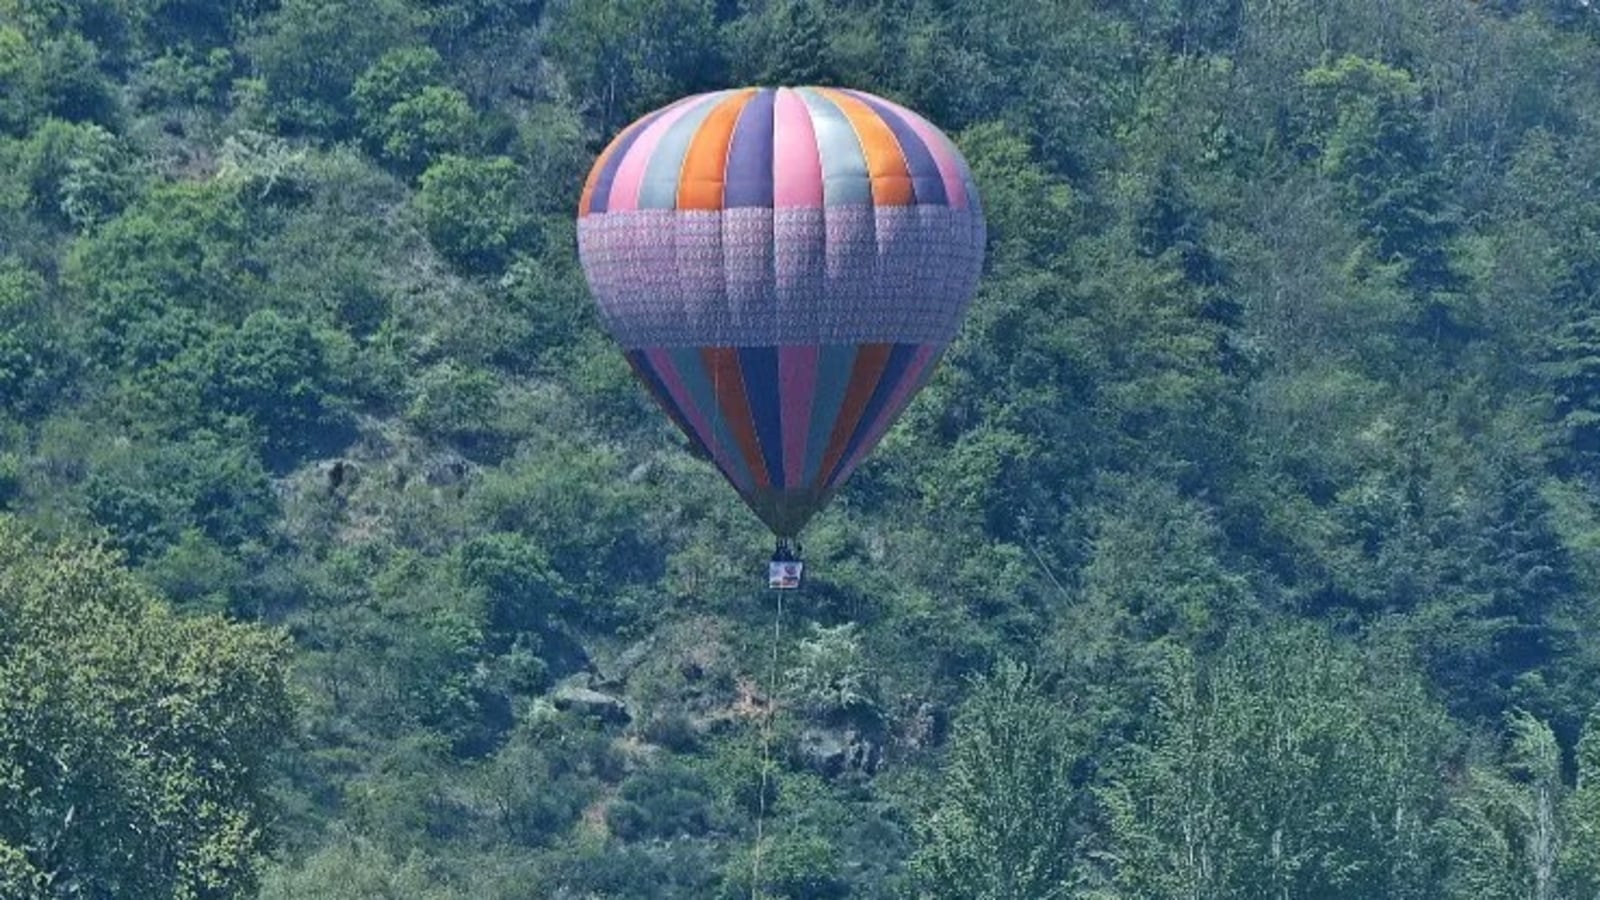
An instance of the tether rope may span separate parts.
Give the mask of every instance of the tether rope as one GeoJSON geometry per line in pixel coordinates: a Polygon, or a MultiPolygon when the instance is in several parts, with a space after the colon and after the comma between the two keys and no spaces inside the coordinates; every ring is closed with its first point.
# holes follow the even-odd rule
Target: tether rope
{"type": "Polygon", "coordinates": [[[752,860],[751,891],[751,900],[760,900],[760,874],[763,840],[765,810],[771,764],[771,750],[772,728],[777,706],[776,688],[781,637],[784,590],[778,590],[776,612],[774,623],[768,683],[769,692],[766,715],[763,730],[763,748],[755,843],[752,860]]]}

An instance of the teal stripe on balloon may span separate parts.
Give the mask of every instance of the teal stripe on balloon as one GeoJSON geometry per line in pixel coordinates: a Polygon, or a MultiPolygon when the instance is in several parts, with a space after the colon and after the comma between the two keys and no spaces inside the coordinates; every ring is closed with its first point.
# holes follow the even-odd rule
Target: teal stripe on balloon
{"type": "Polygon", "coordinates": [[[697,347],[666,348],[685,387],[710,427],[714,439],[722,451],[720,458],[729,460],[734,470],[724,472],[741,491],[754,488],[755,482],[750,465],[745,459],[722,411],[704,357],[697,347]]]}
{"type": "Polygon", "coordinates": [[[854,368],[858,349],[858,345],[830,345],[822,347],[818,358],[815,395],[806,446],[806,463],[802,485],[815,487],[826,450],[845,398],[854,368]]]}
{"type": "Polygon", "coordinates": [[[872,186],[864,150],[853,126],[844,112],[828,98],[811,89],[796,89],[810,111],[819,149],[824,183],[824,206],[872,204],[872,186]]]}
{"type": "Polygon", "coordinates": [[[657,144],[647,164],[641,185],[638,209],[676,209],[678,187],[682,169],[693,140],[706,118],[732,91],[719,91],[708,96],[669,127],[657,144]]]}

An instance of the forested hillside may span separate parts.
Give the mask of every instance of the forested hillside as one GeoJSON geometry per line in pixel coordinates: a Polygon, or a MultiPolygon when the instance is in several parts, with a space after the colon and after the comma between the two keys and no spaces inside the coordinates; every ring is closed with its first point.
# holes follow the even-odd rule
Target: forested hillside
{"type": "Polygon", "coordinates": [[[0,897],[521,898],[1594,898],[1600,895],[1600,109],[1600,6],[1565,0],[0,0],[0,897]],[[688,92],[751,83],[857,86],[916,108],[952,135],[976,173],[990,229],[985,276],[964,329],[936,377],[804,540],[813,578],[782,610],[763,586],[767,533],[653,405],[597,322],[577,258],[573,217],[585,173],[606,141],[635,117],[688,92]]]}

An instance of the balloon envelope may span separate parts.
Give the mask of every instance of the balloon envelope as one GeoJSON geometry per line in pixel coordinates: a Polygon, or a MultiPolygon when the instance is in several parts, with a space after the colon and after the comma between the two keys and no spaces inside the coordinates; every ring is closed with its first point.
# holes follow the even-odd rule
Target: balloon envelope
{"type": "Polygon", "coordinates": [[[579,203],[578,239],[581,261],[606,328],[622,346],[637,375],[698,450],[709,456],[756,514],[779,536],[792,537],[831,498],[923,385],[960,324],[981,270],[986,226],[966,161],[942,132],[911,111],[862,91],[805,87],[732,89],[693,96],[646,115],[623,131],[597,159],[579,203]]]}

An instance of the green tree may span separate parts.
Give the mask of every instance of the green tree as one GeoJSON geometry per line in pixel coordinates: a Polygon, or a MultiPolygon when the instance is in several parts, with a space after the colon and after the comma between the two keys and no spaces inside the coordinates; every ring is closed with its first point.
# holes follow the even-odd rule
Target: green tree
{"type": "Polygon", "coordinates": [[[1587,315],[1555,331],[1546,370],[1554,384],[1554,413],[1568,443],[1571,459],[1568,468],[1588,472],[1600,457],[1600,316],[1587,315]]]}
{"type": "Polygon", "coordinates": [[[77,123],[94,123],[114,128],[119,124],[121,110],[116,89],[101,69],[102,55],[96,44],[77,33],[68,31],[46,37],[38,42],[39,77],[37,82],[43,93],[43,111],[46,115],[77,123]]]}
{"type": "Polygon", "coordinates": [[[1576,748],[1576,781],[1573,791],[1561,810],[1564,838],[1560,854],[1560,880],[1563,890],[1571,897],[1600,897],[1600,716],[1591,712],[1576,748]]]}
{"type": "Polygon", "coordinates": [[[237,330],[226,336],[217,349],[211,383],[207,387],[205,398],[218,409],[247,417],[259,428],[267,459],[280,464],[309,449],[326,444],[342,421],[341,412],[334,403],[330,365],[318,334],[303,320],[286,318],[273,310],[265,309],[250,314],[237,330]]]}
{"type": "Polygon", "coordinates": [[[1407,285],[1420,292],[1448,290],[1457,285],[1447,244],[1455,225],[1446,213],[1444,183],[1422,116],[1420,88],[1409,72],[1372,60],[1348,56],[1305,73],[1303,81],[1312,99],[1313,116],[1319,117],[1312,130],[1324,172],[1341,187],[1369,237],[1376,262],[1401,265],[1407,285]]]}
{"type": "Polygon", "coordinates": [[[561,615],[573,611],[570,591],[551,567],[548,557],[538,546],[519,534],[498,532],[471,539],[460,551],[462,576],[467,585],[483,592],[488,605],[489,628],[507,642],[523,633],[539,633],[553,628],[561,615]]]}
{"type": "Polygon", "coordinates": [[[285,0],[263,23],[248,47],[264,81],[269,109],[285,131],[335,137],[348,135],[355,110],[352,92],[360,76],[389,50],[408,43],[418,24],[420,10],[400,0],[285,0]]]}
{"type": "Polygon", "coordinates": [[[1294,628],[1261,638],[1243,638],[1209,666],[1175,651],[1159,680],[1148,733],[1123,754],[1099,796],[1107,824],[1097,856],[1106,861],[1112,896],[1293,897],[1436,897],[1440,859],[1432,853],[1429,833],[1443,810],[1443,790],[1435,775],[1450,734],[1446,716],[1428,700],[1420,681],[1401,664],[1370,664],[1312,628],[1294,628]]]}
{"type": "Polygon", "coordinates": [[[470,145],[475,124],[474,113],[465,95],[452,87],[428,86],[416,95],[392,106],[372,136],[381,146],[382,157],[404,173],[419,174],[434,160],[446,154],[461,151],[470,145]]]}
{"type": "Polygon", "coordinates": [[[9,799],[0,806],[0,887],[31,883],[56,895],[210,897],[252,897],[262,854],[269,847],[267,763],[291,726],[286,670],[289,645],[283,634],[208,618],[179,618],[135,581],[106,550],[78,543],[48,544],[9,521],[0,521],[0,645],[8,649],[0,659],[0,792],[9,799]]]}
{"type": "Polygon", "coordinates": [[[1446,883],[1450,897],[1526,897],[1535,900],[1551,900],[1558,895],[1557,867],[1562,843],[1560,809],[1565,791],[1561,778],[1561,750],[1548,726],[1525,713],[1515,712],[1507,717],[1507,746],[1503,772],[1491,765],[1473,765],[1453,802],[1449,817],[1440,824],[1452,862],[1446,883]]]}
{"type": "Polygon", "coordinates": [[[442,59],[430,48],[409,48],[388,52],[357,80],[354,90],[355,113],[366,144],[375,154],[401,172],[413,176],[421,173],[432,161],[444,154],[464,150],[471,142],[475,122],[473,111],[466,97],[460,91],[442,84],[442,59]]]}
{"type": "Polygon", "coordinates": [[[501,271],[515,254],[536,249],[534,224],[523,204],[521,174],[514,161],[508,158],[477,159],[446,154],[423,173],[415,202],[430,240],[444,258],[470,272],[487,274],[501,271]]]}
{"type": "Polygon", "coordinates": [[[352,97],[357,118],[365,128],[377,125],[393,106],[415,96],[427,87],[442,84],[445,75],[443,60],[432,47],[418,46],[390,50],[373,63],[355,82],[352,97]]]}
{"type": "Polygon", "coordinates": [[[709,784],[704,776],[680,765],[668,765],[647,770],[632,777],[622,785],[618,801],[607,809],[607,823],[613,834],[624,840],[635,841],[653,837],[672,838],[681,835],[701,835],[712,827],[712,807],[709,784]]]}
{"type": "Polygon", "coordinates": [[[137,85],[137,101],[140,108],[213,109],[222,107],[226,99],[237,61],[230,51],[219,47],[202,53],[185,45],[167,52],[149,65],[147,77],[137,85]]]}
{"type": "Polygon", "coordinates": [[[762,900],[836,900],[851,896],[851,886],[840,874],[840,855],[838,847],[826,838],[808,829],[798,829],[772,837],[763,847],[758,883],[752,891],[751,880],[753,876],[750,853],[735,855],[725,868],[718,900],[741,900],[746,897],[756,897],[762,900]]]}
{"type": "Polygon", "coordinates": [[[46,313],[46,283],[37,273],[14,261],[0,258],[0,396],[7,398],[0,408],[16,414],[35,414],[45,406],[54,389],[65,379],[63,370],[68,363],[65,343],[56,332],[55,324],[46,313]]]}
{"type": "Polygon", "coordinates": [[[100,364],[114,368],[147,366],[162,357],[141,352],[150,349],[180,350],[184,343],[161,339],[141,349],[148,328],[165,329],[157,323],[179,307],[209,318],[242,318],[262,294],[259,272],[247,265],[252,238],[247,210],[237,186],[215,181],[203,184],[180,183],[161,186],[72,246],[64,261],[62,279],[68,297],[88,319],[81,339],[100,364]]]}
{"type": "Polygon", "coordinates": [[[976,683],[956,722],[954,740],[938,799],[920,828],[922,843],[911,862],[920,897],[974,900],[1046,900],[1070,896],[1077,860],[1074,848],[1082,824],[1075,820],[1076,801],[1072,770],[1081,753],[1058,709],[1025,668],[1007,663],[976,683]]]}
{"type": "Polygon", "coordinates": [[[0,85],[6,86],[0,92],[0,133],[18,136],[25,134],[43,106],[42,66],[37,51],[23,31],[9,23],[0,23],[0,85]]]}
{"type": "Polygon", "coordinates": [[[584,109],[595,117],[601,134],[611,135],[632,119],[683,94],[715,86],[720,66],[718,38],[711,0],[572,0],[561,5],[550,20],[549,52],[584,109]]]}
{"type": "Polygon", "coordinates": [[[418,850],[402,857],[389,853],[369,839],[341,833],[296,867],[279,866],[269,869],[264,876],[260,900],[390,900],[402,897],[412,900],[463,900],[467,895],[441,882],[426,856],[418,850]]]}
{"type": "Polygon", "coordinates": [[[549,558],[551,568],[573,593],[573,607],[587,622],[617,624],[615,617],[627,613],[629,594],[617,586],[648,582],[659,575],[660,555],[639,526],[647,517],[641,504],[648,494],[643,486],[629,481],[623,462],[608,449],[586,444],[579,437],[538,448],[530,442],[521,453],[494,470],[473,493],[471,504],[474,515],[490,524],[495,531],[522,533],[549,558]]]}
{"type": "Polygon", "coordinates": [[[232,43],[263,12],[276,5],[262,0],[137,0],[133,5],[137,11],[134,20],[145,43],[152,48],[182,46],[198,50],[223,46],[232,43]]]}
{"type": "Polygon", "coordinates": [[[786,689],[802,711],[821,716],[864,717],[869,720],[877,715],[879,699],[872,672],[852,623],[829,627],[814,626],[810,636],[799,641],[793,663],[785,674],[786,689]]]}
{"type": "Polygon", "coordinates": [[[835,83],[825,8],[812,0],[779,0],[763,5],[758,13],[741,17],[726,28],[740,49],[729,61],[740,81],[777,86],[792,86],[835,83]]]}
{"type": "Polygon", "coordinates": [[[469,369],[447,362],[429,369],[419,375],[415,389],[415,395],[405,415],[413,426],[423,433],[475,445],[484,443],[494,435],[501,413],[498,382],[490,372],[479,369],[469,369]]]}
{"type": "Polygon", "coordinates": [[[74,124],[52,119],[43,123],[33,132],[24,148],[22,161],[30,186],[31,202],[34,212],[46,221],[79,229],[86,229],[115,215],[134,195],[134,179],[129,172],[127,152],[118,139],[103,127],[93,124],[74,124]]]}

